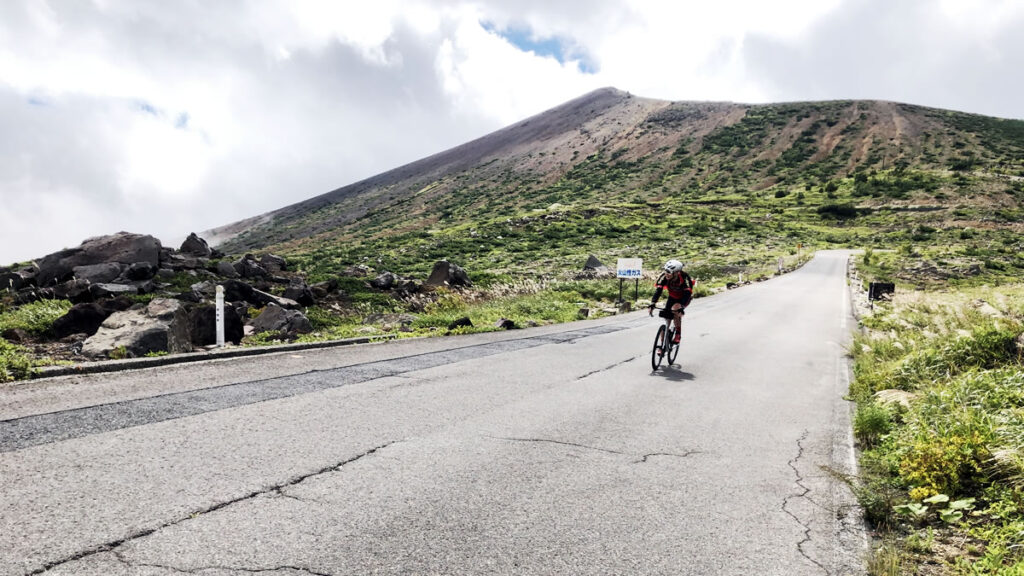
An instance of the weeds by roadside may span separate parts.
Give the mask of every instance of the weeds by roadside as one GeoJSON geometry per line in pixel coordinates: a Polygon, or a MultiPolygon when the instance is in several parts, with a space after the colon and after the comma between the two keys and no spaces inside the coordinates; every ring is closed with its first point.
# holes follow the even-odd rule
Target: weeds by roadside
{"type": "Polygon", "coordinates": [[[869,563],[870,574],[1024,574],[1024,368],[1021,357],[1024,344],[1024,284],[1012,284],[995,287],[964,288],[956,292],[898,292],[892,302],[876,302],[873,315],[861,319],[864,329],[852,343],[855,379],[850,388],[850,397],[858,403],[853,428],[861,450],[861,476],[854,486],[868,521],[885,536],[883,544],[876,548],[869,563]]]}

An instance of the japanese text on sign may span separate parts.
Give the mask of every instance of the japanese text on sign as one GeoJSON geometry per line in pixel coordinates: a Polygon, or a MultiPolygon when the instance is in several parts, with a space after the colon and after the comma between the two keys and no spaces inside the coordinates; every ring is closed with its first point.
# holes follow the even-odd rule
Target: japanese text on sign
{"type": "Polygon", "coordinates": [[[638,258],[620,258],[617,262],[617,267],[616,278],[638,278],[642,277],[642,259],[638,258]]]}

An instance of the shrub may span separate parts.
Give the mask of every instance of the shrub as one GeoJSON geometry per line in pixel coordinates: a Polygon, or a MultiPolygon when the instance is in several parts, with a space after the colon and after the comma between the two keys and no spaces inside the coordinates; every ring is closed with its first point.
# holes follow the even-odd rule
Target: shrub
{"type": "Polygon", "coordinates": [[[989,369],[998,367],[1005,363],[1019,361],[1015,342],[1019,331],[1013,328],[991,325],[975,329],[969,336],[958,338],[948,336],[936,347],[928,347],[911,355],[897,368],[892,377],[892,387],[911,390],[940,378],[962,374],[972,369],[989,369]]]}
{"type": "Polygon", "coordinates": [[[880,438],[891,431],[892,417],[887,408],[874,402],[867,402],[858,406],[854,419],[853,428],[856,438],[866,447],[871,447],[877,444],[880,438]]]}
{"type": "Polygon", "coordinates": [[[34,334],[40,334],[48,330],[56,319],[66,314],[73,304],[66,300],[41,300],[36,302],[23,305],[0,315],[0,332],[9,329],[21,329],[34,334]]]}
{"type": "Polygon", "coordinates": [[[20,347],[10,343],[0,337],[0,382],[9,382],[15,380],[24,379],[30,377],[34,371],[33,363],[28,355],[27,351],[20,347]]]}
{"type": "Polygon", "coordinates": [[[921,430],[921,434],[905,447],[900,462],[900,476],[915,487],[910,490],[910,497],[918,500],[938,494],[958,494],[965,488],[977,485],[984,476],[984,464],[992,456],[987,446],[989,438],[983,429],[957,431],[948,435],[938,435],[931,431],[921,430]]]}
{"type": "Polygon", "coordinates": [[[857,217],[859,213],[858,209],[853,204],[824,204],[817,209],[817,213],[823,218],[842,219],[851,219],[857,217]]]}

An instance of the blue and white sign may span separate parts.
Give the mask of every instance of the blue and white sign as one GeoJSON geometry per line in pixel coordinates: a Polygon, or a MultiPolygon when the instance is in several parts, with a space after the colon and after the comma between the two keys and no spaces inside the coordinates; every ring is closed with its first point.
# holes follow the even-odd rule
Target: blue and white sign
{"type": "Polygon", "coordinates": [[[638,279],[642,277],[642,258],[621,258],[617,260],[617,268],[616,277],[619,278],[638,279]]]}

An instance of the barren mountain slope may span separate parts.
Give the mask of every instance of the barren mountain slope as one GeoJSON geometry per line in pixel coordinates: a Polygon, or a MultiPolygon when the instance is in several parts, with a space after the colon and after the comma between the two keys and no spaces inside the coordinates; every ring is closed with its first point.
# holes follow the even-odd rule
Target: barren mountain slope
{"type": "Polygon", "coordinates": [[[552,205],[602,205],[622,201],[658,201],[667,197],[745,193],[782,185],[817,185],[861,171],[890,169],[938,171],[982,169],[1013,174],[1024,168],[1024,123],[879,101],[843,101],[757,105],[725,103],[671,102],[641,98],[607,87],[463,145],[279,210],[209,231],[207,238],[228,239],[221,247],[231,253],[277,246],[301,251],[308,238],[318,243],[401,233],[471,219],[491,217],[552,205]]]}

